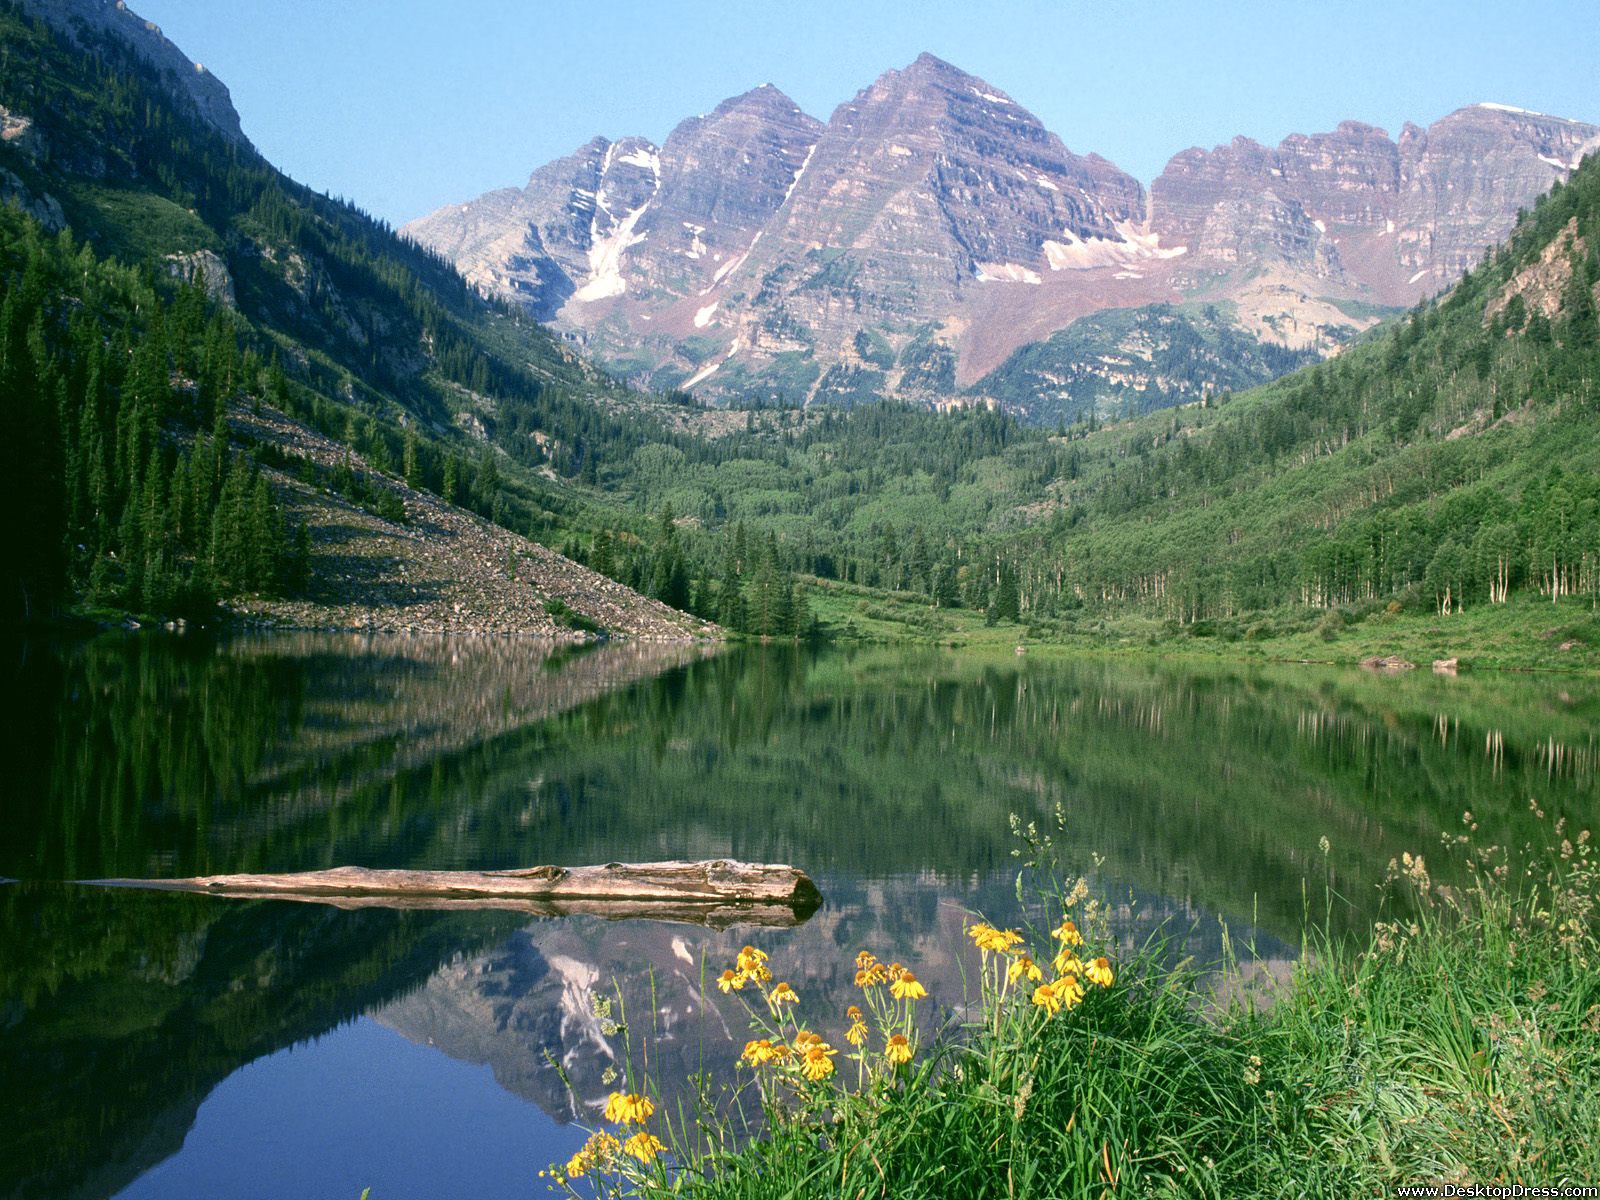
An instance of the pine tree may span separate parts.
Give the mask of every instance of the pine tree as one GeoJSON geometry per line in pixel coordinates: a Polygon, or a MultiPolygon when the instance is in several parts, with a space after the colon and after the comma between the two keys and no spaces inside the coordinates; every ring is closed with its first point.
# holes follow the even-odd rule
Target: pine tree
{"type": "Polygon", "coordinates": [[[405,434],[403,452],[403,476],[408,486],[419,490],[422,486],[422,478],[419,459],[419,447],[417,435],[413,428],[407,427],[405,434]]]}
{"type": "Polygon", "coordinates": [[[441,497],[448,503],[456,503],[459,486],[460,466],[456,455],[452,453],[446,460],[443,472],[443,477],[440,492],[441,497]]]}

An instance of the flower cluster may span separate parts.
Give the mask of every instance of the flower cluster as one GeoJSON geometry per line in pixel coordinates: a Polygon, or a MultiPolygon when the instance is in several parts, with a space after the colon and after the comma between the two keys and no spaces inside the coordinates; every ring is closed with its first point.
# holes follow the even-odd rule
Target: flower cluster
{"type": "MultiPolygon", "coordinates": [[[[746,946],[733,966],[718,976],[717,985],[724,993],[755,991],[764,1005],[748,1007],[758,1036],[747,1041],[740,1056],[741,1065],[768,1073],[773,1081],[786,1081],[792,1087],[821,1084],[836,1077],[840,1051],[821,1035],[802,1026],[796,1010],[801,997],[788,982],[774,981],[764,953],[746,946]]],[[[847,1057],[856,1062],[858,1086],[873,1078],[894,1074],[894,1069],[911,1061],[915,1051],[913,1013],[916,1002],[927,997],[926,987],[901,963],[882,963],[868,950],[857,955],[855,982],[863,990],[863,1006],[852,1004],[846,1009],[843,1039],[853,1050],[847,1057]]]]}
{"type": "Polygon", "coordinates": [[[993,991],[997,1003],[996,1010],[1014,985],[1033,985],[1030,1002],[1048,1017],[1077,1006],[1085,997],[1085,981],[1101,988],[1109,988],[1116,977],[1109,959],[1101,955],[1086,962],[1078,954],[1085,941],[1075,922],[1068,916],[1064,916],[1051,935],[1059,945],[1050,961],[1055,978],[1045,982],[1045,971],[1026,946],[1024,936],[1017,930],[996,928],[984,923],[975,923],[966,930],[982,956],[984,987],[993,991]]]}
{"type": "Polygon", "coordinates": [[[650,1164],[667,1149],[662,1141],[642,1126],[655,1112],[655,1103],[644,1094],[612,1092],[602,1113],[607,1122],[621,1126],[636,1125],[641,1127],[625,1137],[605,1130],[594,1132],[564,1166],[553,1164],[539,1175],[552,1179],[552,1185],[559,1188],[592,1173],[620,1171],[628,1158],[643,1164],[650,1164]]]}
{"type": "MultiPolygon", "coordinates": [[[[752,1030],[738,1060],[769,1118],[791,1124],[831,1130],[926,1082],[933,1066],[913,1067],[918,1051],[917,1007],[930,994],[916,975],[901,962],[883,962],[865,948],[856,955],[854,978],[860,1000],[845,1007],[837,1047],[803,1016],[802,997],[792,984],[775,976],[766,952],[746,945],[715,979],[717,988],[746,1007],[752,1030]]],[[[993,1046],[1040,1031],[1040,1022],[1083,1003],[1089,988],[1110,989],[1116,976],[1108,957],[1092,956],[1076,923],[1066,915],[1051,933],[1053,945],[1048,954],[1034,950],[1020,931],[976,922],[966,931],[981,954],[985,1021],[992,1015],[994,1027],[986,1041],[993,1046]]],[[[603,1117],[615,1129],[596,1132],[564,1167],[552,1166],[548,1172],[555,1186],[574,1196],[573,1182],[589,1174],[609,1173],[626,1187],[667,1178],[658,1160],[667,1147],[644,1126],[655,1115],[656,1104],[644,1094],[616,1091],[607,1101],[603,1117]]],[[[664,1131],[679,1149],[678,1167],[696,1162],[694,1149],[668,1124],[664,1131]]],[[[1030,1080],[1017,1095],[1019,1117],[1032,1085],[1030,1080]]],[[[1083,919],[1096,929],[1094,910],[1084,906],[1083,919]]],[[[1069,912],[1080,897],[1076,890],[1065,901],[1069,912]]]]}
{"type": "MultiPolygon", "coordinates": [[[[734,967],[724,970],[717,978],[717,986],[725,993],[742,990],[747,984],[754,984],[760,987],[770,982],[773,976],[766,965],[769,957],[766,953],[754,947],[746,945],[738,954],[734,967]]],[[[779,986],[787,990],[787,984],[779,986]]]]}

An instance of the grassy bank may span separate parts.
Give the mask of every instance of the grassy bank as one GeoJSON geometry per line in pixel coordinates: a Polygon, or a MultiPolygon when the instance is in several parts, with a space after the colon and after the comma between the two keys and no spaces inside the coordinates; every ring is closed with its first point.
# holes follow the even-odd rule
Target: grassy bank
{"type": "Polygon", "coordinates": [[[748,950],[721,980],[748,998],[754,1027],[739,1079],[704,1089],[697,1111],[655,1112],[648,1080],[632,1079],[584,1153],[551,1173],[563,1189],[579,1174],[605,1192],[723,1198],[833,1197],[1306,1196],[1378,1195],[1402,1184],[1567,1184],[1600,1181],[1600,980],[1594,904],[1600,880],[1587,838],[1556,825],[1537,871],[1514,868],[1501,848],[1473,848],[1466,833],[1449,848],[1470,858],[1469,887],[1437,887],[1420,857],[1393,864],[1393,915],[1358,946],[1317,943],[1263,1006],[1246,995],[1237,971],[1223,986],[1146,948],[1114,961],[1101,911],[1077,889],[1049,904],[1046,928],[1011,932],[974,924],[966,950],[972,994],[957,1010],[960,1028],[930,1035],[921,1009],[950,997],[924,998],[906,968],[859,961],[862,1014],[811,1013],[781,985],[781,965],[748,950]],[[760,1109],[762,1119],[747,1126],[737,1114],[760,1109]]]}
{"type": "Polygon", "coordinates": [[[1378,605],[1324,611],[1298,607],[1185,625],[1135,614],[1071,616],[1046,622],[990,621],[972,610],[932,609],[919,598],[828,581],[813,581],[807,595],[824,635],[838,640],[926,643],[964,648],[1067,647],[1104,652],[1157,651],[1167,654],[1248,661],[1283,661],[1354,664],[1371,657],[1398,655],[1427,669],[1434,660],[1457,658],[1463,668],[1584,671],[1600,669],[1600,616],[1578,600],[1555,604],[1522,595],[1503,605],[1482,605],[1445,617],[1432,612],[1378,605]]]}

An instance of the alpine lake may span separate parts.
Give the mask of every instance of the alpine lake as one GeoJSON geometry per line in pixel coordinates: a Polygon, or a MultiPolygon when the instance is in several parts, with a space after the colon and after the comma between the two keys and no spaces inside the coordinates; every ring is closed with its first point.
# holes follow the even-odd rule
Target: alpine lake
{"type": "Polygon", "coordinates": [[[386,1200],[542,1196],[537,1170],[575,1150],[631,1054],[671,1101],[698,1077],[732,1080],[749,1016],[711,982],[746,942],[765,949],[817,1028],[840,1026],[859,949],[904,962],[927,985],[934,1011],[958,1012],[975,962],[963,929],[975,912],[1000,925],[1047,919],[1012,818],[1050,837],[1061,872],[1085,875],[1126,949],[1158,936],[1204,964],[1234,957],[1245,979],[1282,979],[1311,920],[1360,937],[1383,909],[1390,860],[1422,852],[1436,880],[1452,877],[1448,848],[1469,812],[1479,841],[1517,847],[1587,829],[1600,811],[1600,681],[1591,676],[1405,673],[1162,662],[1158,657],[973,654],[901,647],[728,648],[610,643],[578,650],[519,640],[285,634],[225,637],[120,634],[19,643],[6,649],[6,768],[0,794],[0,1198],[318,1198],[386,1200]],[[481,869],[723,857],[797,865],[819,883],[822,908],[790,925],[748,926],[260,900],[85,885],[76,881],[365,866],[481,869]]]}

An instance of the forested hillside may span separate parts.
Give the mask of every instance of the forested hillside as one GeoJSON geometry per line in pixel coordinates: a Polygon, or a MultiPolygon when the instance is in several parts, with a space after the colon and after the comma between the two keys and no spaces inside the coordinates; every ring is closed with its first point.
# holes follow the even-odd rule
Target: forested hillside
{"type": "Polygon", "coordinates": [[[0,207],[0,271],[11,281],[0,301],[0,403],[11,424],[0,444],[0,476],[17,545],[7,558],[17,589],[6,597],[27,614],[50,611],[66,595],[143,612],[199,611],[225,594],[302,586],[310,554],[303,527],[289,532],[260,471],[230,448],[225,401],[259,364],[240,357],[233,327],[220,313],[207,317],[205,294],[189,284],[163,296],[146,273],[99,260],[68,231],[47,240],[38,224],[0,207]]]}
{"type": "Polygon", "coordinates": [[[1130,309],[1113,309],[1083,318],[1045,340],[1021,348],[969,390],[975,395],[993,398],[1036,423],[1049,425],[1097,416],[1127,417],[1265,383],[1318,360],[1320,355],[1310,348],[1292,349],[1243,334],[1228,304],[1159,305],[1130,309]]]}
{"type": "Polygon", "coordinates": [[[594,471],[595,446],[616,449],[667,436],[660,423],[627,411],[653,402],[627,394],[555,343],[541,328],[480,300],[449,267],[353,208],[295,184],[202,117],[185,94],[116,38],[78,27],[72,37],[8,4],[0,6],[1,192],[8,206],[0,236],[6,307],[5,387],[25,437],[11,449],[20,465],[10,482],[24,493],[20,588],[6,595],[7,612],[47,610],[58,599],[111,603],[145,612],[167,612],[232,591],[291,587],[305,564],[267,566],[294,535],[263,516],[271,502],[245,471],[233,484],[250,492],[255,550],[230,567],[210,551],[210,508],[231,521],[227,448],[210,435],[219,411],[231,403],[271,404],[338,439],[379,472],[393,472],[518,530],[547,535],[583,506],[559,481],[594,471]]]}
{"type": "Polygon", "coordinates": [[[1075,476],[1050,489],[1054,511],[1031,531],[1001,543],[1000,558],[1021,576],[1021,609],[1042,615],[1072,606],[1135,606],[1185,622],[1289,604],[1336,607],[1394,600],[1450,613],[1465,604],[1500,603],[1519,591],[1594,603],[1600,592],[1600,167],[1594,158],[1522,218],[1513,236],[1452,289],[1343,355],[1250,393],[1111,428],[1083,440],[1075,476]]]}

